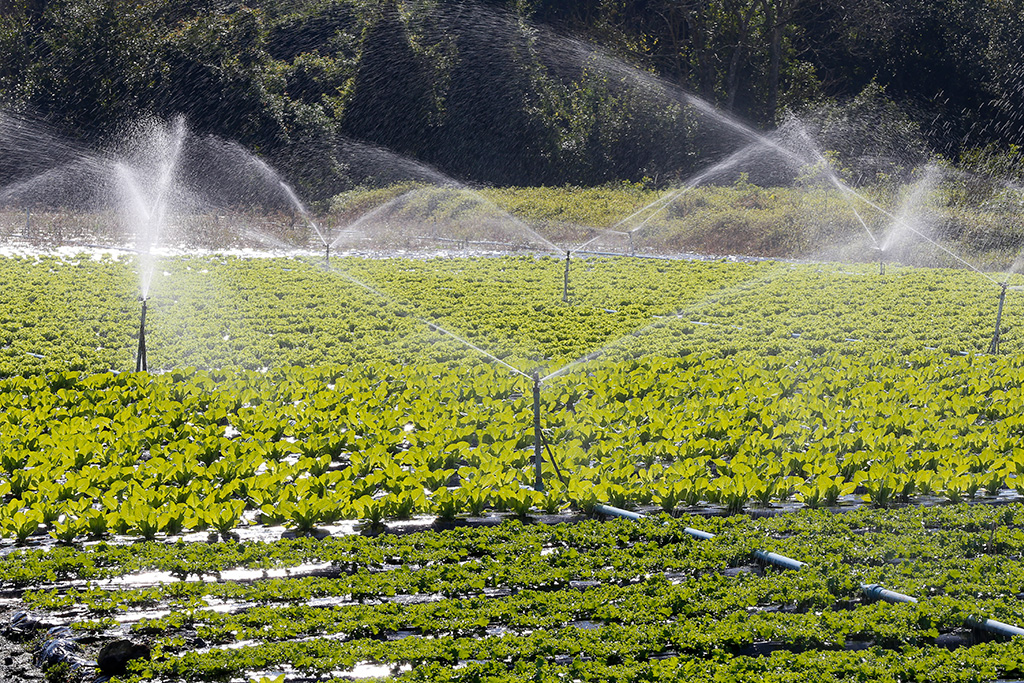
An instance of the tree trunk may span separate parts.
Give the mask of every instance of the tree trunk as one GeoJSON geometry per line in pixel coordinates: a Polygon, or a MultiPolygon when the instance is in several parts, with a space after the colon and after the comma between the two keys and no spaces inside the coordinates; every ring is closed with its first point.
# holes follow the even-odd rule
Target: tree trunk
{"type": "Polygon", "coordinates": [[[754,14],[758,6],[758,2],[752,2],[744,7],[742,1],[728,4],[727,7],[735,13],[737,35],[736,44],[732,54],[726,81],[727,89],[726,110],[733,111],[740,86],[743,61],[750,38],[750,29],[754,14]]]}
{"type": "Polygon", "coordinates": [[[776,119],[778,102],[778,92],[780,72],[782,33],[782,24],[776,20],[771,33],[770,58],[768,93],[766,111],[766,119],[769,124],[774,124],[776,119]]]}
{"type": "Polygon", "coordinates": [[[770,39],[770,53],[768,87],[765,117],[767,123],[774,124],[777,115],[778,99],[782,52],[782,44],[785,26],[791,19],[798,0],[762,0],[767,32],[770,39]]]}
{"type": "Polygon", "coordinates": [[[692,47],[696,65],[696,74],[697,88],[702,98],[710,102],[714,101],[715,82],[713,66],[711,62],[707,41],[708,32],[706,19],[704,15],[705,9],[704,3],[693,3],[697,6],[687,7],[685,22],[692,41],[692,47]]]}

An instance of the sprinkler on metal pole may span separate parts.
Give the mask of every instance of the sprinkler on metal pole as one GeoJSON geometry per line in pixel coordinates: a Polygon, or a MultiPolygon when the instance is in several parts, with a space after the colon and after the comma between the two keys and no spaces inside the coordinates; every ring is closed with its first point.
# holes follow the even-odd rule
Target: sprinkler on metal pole
{"type": "Polygon", "coordinates": [[[325,270],[330,270],[330,243],[326,244],[325,261],[325,270]]]}
{"type": "Polygon", "coordinates": [[[999,297],[994,334],[991,343],[989,350],[989,354],[998,354],[999,350],[1001,319],[1006,295],[1008,287],[1008,282],[1000,283],[1001,289],[999,297]]]}
{"type": "Polygon", "coordinates": [[[567,249],[566,254],[564,276],[563,302],[568,302],[570,269],[570,260],[571,252],[567,249]]]}
{"type": "Polygon", "coordinates": [[[883,248],[879,246],[872,247],[878,254],[879,272],[880,276],[885,274],[885,252],[883,248]]]}
{"type": "Polygon", "coordinates": [[[533,398],[534,420],[534,437],[535,491],[544,491],[542,476],[542,459],[543,437],[541,431],[540,406],[540,398],[541,382],[539,374],[536,370],[533,374],[533,398]]]}
{"type": "Polygon", "coordinates": [[[147,297],[140,297],[140,301],[142,302],[141,317],[136,364],[136,372],[144,371],[148,371],[148,363],[146,346],[145,331],[147,308],[147,297]]]}

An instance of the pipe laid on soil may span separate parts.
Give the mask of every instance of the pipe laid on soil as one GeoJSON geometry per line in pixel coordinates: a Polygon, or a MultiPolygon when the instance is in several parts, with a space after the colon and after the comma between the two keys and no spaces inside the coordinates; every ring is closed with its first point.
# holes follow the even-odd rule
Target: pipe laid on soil
{"type": "Polygon", "coordinates": [[[600,504],[594,505],[594,510],[599,513],[604,515],[620,517],[634,521],[639,521],[645,518],[643,514],[625,510],[611,506],[600,504]]]}
{"type": "Polygon", "coordinates": [[[798,570],[807,565],[803,562],[773,552],[769,552],[761,550],[755,550],[752,555],[757,559],[763,562],[769,563],[782,568],[794,570],[798,570]]]}
{"type": "MultiPolygon", "coordinates": [[[[965,622],[969,627],[982,629],[991,633],[1008,637],[1024,636],[1024,629],[992,619],[982,619],[970,618],[965,622]]],[[[917,598],[884,588],[877,584],[861,584],[861,591],[869,598],[894,603],[918,604],[917,598]]],[[[772,552],[755,550],[752,556],[761,561],[786,569],[797,570],[804,567],[806,563],[772,552]]],[[[607,505],[597,504],[593,509],[601,514],[639,521],[646,517],[642,514],[607,505]]],[[[712,540],[716,535],[705,531],[686,527],[683,531],[692,537],[702,540],[712,540]]]]}
{"type": "MultiPolygon", "coordinates": [[[[759,550],[755,550],[752,555],[760,561],[786,569],[800,569],[805,563],[776,553],[759,550]]],[[[619,517],[636,521],[644,519],[646,515],[611,506],[600,504],[594,506],[595,511],[606,515],[619,517]]],[[[716,536],[712,533],[693,528],[687,527],[683,531],[691,537],[701,540],[711,540],[716,536]]]]}
{"type": "Polygon", "coordinates": [[[919,601],[911,596],[886,589],[877,584],[861,584],[861,590],[867,597],[878,600],[883,600],[890,603],[910,603],[915,604],[919,601]]]}
{"type": "Polygon", "coordinates": [[[975,628],[979,628],[988,632],[1006,636],[1007,637],[1024,636],[1024,629],[1005,623],[990,619],[981,619],[969,618],[966,623],[970,626],[975,628]]]}
{"type": "MultiPolygon", "coordinates": [[[[992,619],[980,619],[971,617],[966,620],[966,624],[973,628],[978,628],[999,635],[1009,637],[1024,636],[1024,629],[992,619]]],[[[892,603],[908,603],[915,604],[919,601],[911,596],[886,589],[877,584],[860,585],[862,592],[869,598],[882,600],[892,603]]]]}
{"type": "Polygon", "coordinates": [[[712,540],[715,536],[714,534],[701,530],[685,527],[684,532],[691,536],[700,540],[712,540]]]}

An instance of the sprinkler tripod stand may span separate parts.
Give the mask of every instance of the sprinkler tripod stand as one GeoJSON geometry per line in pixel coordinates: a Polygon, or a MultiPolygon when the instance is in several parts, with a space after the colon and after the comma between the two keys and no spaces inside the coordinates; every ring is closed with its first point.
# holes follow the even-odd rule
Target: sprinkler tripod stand
{"type": "Polygon", "coordinates": [[[138,341],[138,346],[135,372],[148,371],[148,361],[147,354],[145,330],[147,310],[147,298],[143,296],[139,296],[142,303],[140,326],[138,341]]]}
{"type": "Polygon", "coordinates": [[[1002,314],[1008,287],[1008,282],[999,283],[1001,288],[998,303],[994,334],[989,349],[989,354],[998,354],[999,350],[1001,319],[1002,314]]]}

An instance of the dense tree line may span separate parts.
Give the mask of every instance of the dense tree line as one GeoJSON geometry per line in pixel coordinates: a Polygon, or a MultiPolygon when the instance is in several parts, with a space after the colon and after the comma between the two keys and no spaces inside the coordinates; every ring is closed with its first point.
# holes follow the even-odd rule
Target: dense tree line
{"type": "Polygon", "coordinates": [[[1024,128],[1024,0],[499,0],[468,2],[433,0],[253,0],[247,4],[217,0],[0,0],[0,107],[45,120],[55,131],[94,144],[111,144],[139,117],[184,115],[192,130],[235,140],[277,165],[310,196],[326,196],[369,179],[346,155],[340,141],[352,138],[418,159],[458,179],[495,184],[593,184],[622,179],[669,183],[743,143],[741,130],[694,105],[690,92],[757,129],[770,130],[795,113],[807,118],[825,146],[863,157],[924,149],[1019,174],[1024,128]]]}

